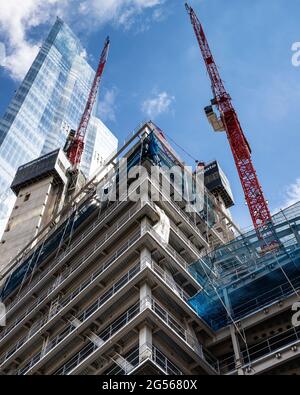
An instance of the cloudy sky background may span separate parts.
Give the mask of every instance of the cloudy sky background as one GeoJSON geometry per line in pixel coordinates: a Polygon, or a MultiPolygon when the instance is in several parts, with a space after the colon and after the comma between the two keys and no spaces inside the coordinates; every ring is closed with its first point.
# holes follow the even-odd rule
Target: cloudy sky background
{"type": "MultiPolygon", "coordinates": [[[[28,69],[57,15],[64,19],[79,37],[86,49],[88,59],[92,66],[96,67],[105,36],[110,34],[112,42],[111,51],[102,86],[98,113],[120,140],[121,145],[128,134],[143,120],[151,118],[173,139],[196,159],[207,161],[218,159],[230,179],[236,200],[236,207],[232,210],[234,217],[243,228],[251,224],[245,204],[241,187],[225,135],[214,134],[207,123],[203,110],[211,98],[210,85],[184,5],[181,0],[11,0],[0,2],[0,116],[2,116],[18,85],[28,69]]],[[[196,10],[203,24],[222,76],[233,99],[242,124],[253,149],[253,159],[272,211],[285,207],[300,199],[300,116],[300,68],[292,65],[292,44],[300,41],[299,15],[300,11],[300,0],[192,0],[191,4],[196,10]]],[[[177,148],[179,153],[189,165],[194,165],[193,160],[177,148]]]]}

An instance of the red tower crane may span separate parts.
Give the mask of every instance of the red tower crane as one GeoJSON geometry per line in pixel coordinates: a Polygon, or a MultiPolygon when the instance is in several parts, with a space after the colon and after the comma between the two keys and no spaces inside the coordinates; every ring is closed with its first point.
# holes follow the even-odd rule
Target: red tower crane
{"type": "Polygon", "coordinates": [[[85,108],[83,115],[82,115],[78,129],[76,133],[74,131],[74,136],[69,143],[67,149],[66,147],[67,156],[73,166],[74,169],[77,169],[78,165],[80,164],[84,148],[84,143],[85,137],[92,112],[96,99],[98,90],[103,73],[107,60],[109,51],[110,43],[109,37],[107,37],[100,59],[98,67],[93,82],[85,108]]]}
{"type": "Polygon", "coordinates": [[[186,3],[186,8],[190,17],[207,69],[212,85],[212,89],[214,97],[212,101],[212,106],[206,107],[205,111],[215,131],[226,131],[244,192],[246,200],[254,226],[260,238],[265,235],[264,231],[271,228],[272,219],[268,205],[251,159],[251,149],[242,129],[236,112],[233,106],[231,98],[225,88],[217,67],[201,24],[193,9],[186,3]],[[213,105],[217,106],[220,114],[219,119],[213,111],[213,105]]]}

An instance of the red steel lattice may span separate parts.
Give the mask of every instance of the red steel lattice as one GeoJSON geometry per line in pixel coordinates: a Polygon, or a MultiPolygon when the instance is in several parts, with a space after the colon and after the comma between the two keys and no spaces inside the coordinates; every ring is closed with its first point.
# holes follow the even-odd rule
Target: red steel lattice
{"type": "Polygon", "coordinates": [[[98,90],[103,73],[107,60],[109,51],[110,43],[109,37],[107,38],[101,55],[99,63],[87,102],[85,108],[84,112],[81,118],[79,126],[74,138],[68,150],[67,155],[72,165],[76,168],[80,164],[84,148],[84,142],[86,133],[96,99],[98,90]]]}
{"type": "Polygon", "coordinates": [[[221,116],[227,135],[244,192],[246,200],[255,229],[259,232],[272,222],[271,214],[261,186],[256,173],[251,157],[251,149],[242,129],[236,112],[233,106],[230,95],[227,93],[217,67],[201,24],[193,9],[186,3],[186,8],[189,14],[207,69],[211,81],[214,98],[214,102],[217,106],[221,116]]]}

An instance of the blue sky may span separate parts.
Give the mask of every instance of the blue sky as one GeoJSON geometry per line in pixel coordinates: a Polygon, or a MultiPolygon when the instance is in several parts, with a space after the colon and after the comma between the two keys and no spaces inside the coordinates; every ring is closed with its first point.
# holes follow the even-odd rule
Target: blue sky
{"type": "MultiPolygon", "coordinates": [[[[99,113],[121,142],[143,120],[153,118],[166,133],[195,158],[206,161],[217,159],[230,179],[236,202],[232,215],[243,228],[251,224],[243,194],[225,134],[214,134],[207,122],[203,110],[212,97],[210,85],[190,22],[182,0],[43,0],[11,0],[0,6],[0,41],[5,45],[7,57],[0,68],[0,115],[2,116],[21,78],[57,15],[61,16],[78,35],[86,49],[90,63],[96,67],[105,36],[109,33],[112,43],[109,60],[102,84],[99,113]]],[[[195,8],[203,25],[226,86],[234,101],[241,123],[253,149],[253,160],[272,211],[285,206],[300,198],[300,116],[300,68],[292,65],[292,44],[300,41],[300,29],[299,24],[300,0],[191,0],[190,4],[195,8]]],[[[193,160],[178,149],[179,154],[192,166],[193,160]]]]}

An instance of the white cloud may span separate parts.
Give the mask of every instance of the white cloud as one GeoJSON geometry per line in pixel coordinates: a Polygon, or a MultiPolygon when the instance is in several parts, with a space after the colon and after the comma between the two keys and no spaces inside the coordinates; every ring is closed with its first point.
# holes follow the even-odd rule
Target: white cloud
{"type": "MultiPolygon", "coordinates": [[[[89,18],[89,28],[93,28],[96,26],[102,25],[106,23],[110,23],[125,30],[130,30],[135,24],[137,27],[136,31],[142,32],[148,29],[147,18],[140,19],[138,18],[146,9],[154,9],[154,11],[160,6],[165,3],[166,0],[78,0],[79,4],[79,12],[85,17],[89,18]],[[145,24],[147,25],[145,29],[145,24]]],[[[152,18],[156,22],[160,22],[160,20],[152,18]]]]}
{"type": "Polygon", "coordinates": [[[152,15],[152,19],[155,21],[159,22],[163,21],[166,17],[166,13],[162,8],[158,8],[154,10],[152,15]]]}
{"type": "Polygon", "coordinates": [[[166,0],[98,0],[83,0],[79,2],[79,10],[81,14],[88,15],[95,19],[93,21],[101,24],[113,21],[122,25],[124,25],[131,21],[131,20],[135,15],[139,14],[148,8],[152,8],[161,4],[166,0]]]}
{"type": "Polygon", "coordinates": [[[27,71],[38,51],[39,47],[39,43],[32,43],[27,38],[27,33],[30,29],[48,21],[63,5],[65,1],[53,0],[11,0],[9,1],[0,1],[0,32],[6,43],[6,54],[5,65],[13,79],[21,79],[27,71]]]}
{"type": "Polygon", "coordinates": [[[284,206],[286,207],[290,206],[299,201],[300,201],[300,178],[298,178],[295,183],[294,183],[288,187],[286,191],[287,195],[287,197],[284,206]]]}
{"type": "Polygon", "coordinates": [[[279,211],[289,207],[294,204],[300,201],[300,178],[298,178],[294,183],[285,188],[284,192],[285,198],[284,196],[283,202],[280,208],[276,208],[272,213],[275,214],[279,212],[279,211]]]}
{"type": "Polygon", "coordinates": [[[14,48],[10,55],[6,57],[4,65],[6,69],[8,69],[10,74],[13,79],[18,80],[22,80],[32,63],[37,54],[39,49],[38,45],[32,45],[24,41],[14,48]]]}
{"type": "Polygon", "coordinates": [[[0,42],[0,66],[5,66],[6,53],[6,49],[4,43],[0,42]]]}
{"type": "Polygon", "coordinates": [[[153,97],[146,100],[142,103],[142,111],[148,116],[152,119],[154,119],[158,116],[162,114],[170,111],[171,104],[172,104],[175,99],[175,97],[170,95],[166,92],[162,92],[157,94],[153,97]]]}
{"type": "Polygon", "coordinates": [[[144,10],[158,6],[164,3],[165,0],[10,0],[8,1],[0,1],[0,33],[6,45],[7,55],[5,65],[12,78],[19,80],[24,77],[38,51],[40,43],[30,41],[28,37],[31,29],[45,23],[50,24],[58,14],[72,26],[73,23],[89,29],[99,27],[106,23],[111,23],[124,29],[128,29],[134,24],[136,16],[140,15],[144,10]]]}
{"type": "Polygon", "coordinates": [[[116,88],[112,88],[112,89],[106,91],[103,98],[101,98],[100,103],[98,109],[98,114],[102,121],[111,121],[115,122],[116,120],[116,98],[118,93],[116,88]]]}

